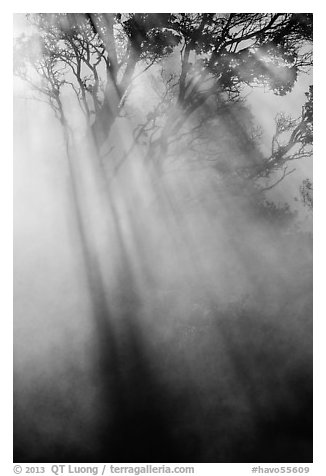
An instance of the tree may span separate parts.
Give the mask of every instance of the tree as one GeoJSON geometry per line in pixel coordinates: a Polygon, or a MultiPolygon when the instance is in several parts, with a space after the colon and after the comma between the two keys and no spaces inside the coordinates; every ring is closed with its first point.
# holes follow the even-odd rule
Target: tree
{"type": "MultiPolygon", "coordinates": [[[[28,16],[34,34],[18,38],[15,45],[15,72],[35,90],[39,99],[43,97],[49,104],[63,127],[81,237],[84,243],[85,255],[89,257],[93,233],[90,229],[84,188],[91,170],[96,190],[89,190],[90,202],[92,193],[98,194],[98,205],[111,214],[125,275],[132,290],[132,281],[119,218],[111,183],[135,152],[148,169],[154,195],[158,194],[171,207],[169,195],[161,179],[162,173],[172,169],[170,165],[202,168],[211,167],[231,193],[257,196],[275,185],[291,172],[286,169],[288,161],[311,156],[312,132],[312,87],[309,92],[300,117],[295,119],[280,114],[276,119],[276,128],[270,156],[264,157],[259,148],[259,136],[254,129],[254,120],[247,107],[243,95],[245,88],[263,86],[282,96],[292,90],[299,73],[308,71],[311,64],[312,14],[191,14],[78,14],[62,13],[58,14],[34,14],[28,16]],[[66,95],[73,98],[83,117],[86,162],[79,159],[75,146],[71,114],[65,104],[66,95]],[[133,97],[138,77],[148,71],[144,77],[147,82],[151,80],[154,94],[143,107],[134,114],[133,97]],[[117,149],[114,125],[121,124],[128,118],[132,128],[131,137],[125,137],[117,149]],[[267,184],[260,183],[281,169],[281,177],[267,184]],[[224,140],[232,154],[223,154],[224,140]],[[230,155],[237,158],[232,163],[230,155]]],[[[130,214],[129,219],[137,235],[136,217],[130,214]]],[[[86,266],[94,268],[94,260],[86,266]]]]}
{"type": "MultiPolygon", "coordinates": [[[[206,117],[202,125],[206,128],[208,119],[225,112],[225,104],[239,100],[244,87],[263,85],[273,90],[275,94],[283,95],[292,90],[299,72],[306,71],[311,64],[312,14],[235,14],[46,14],[30,15],[29,19],[36,29],[32,38],[22,37],[16,43],[16,72],[39,92],[45,96],[61,122],[66,124],[67,120],[61,97],[69,87],[74,93],[97,145],[100,149],[109,136],[112,126],[124,109],[135,78],[141,71],[150,69],[156,73],[160,62],[165,58],[172,57],[175,65],[172,75],[157,76],[156,82],[165,81],[165,91],[161,97],[161,108],[156,105],[136,137],[148,137],[148,126],[152,126],[149,146],[149,156],[164,156],[171,142],[176,142],[179,134],[189,129],[189,122],[194,122],[193,128],[199,128],[196,118],[200,110],[205,110],[206,117]]],[[[276,156],[282,155],[282,162],[294,139],[298,143],[298,137],[294,138],[281,151],[274,148],[267,169],[277,165],[276,156]]],[[[280,116],[278,120],[276,136],[295,125],[280,116]]]]}
{"type": "MultiPolygon", "coordinates": [[[[247,414],[262,422],[266,435],[270,435],[269,409],[265,404],[260,374],[252,370],[252,362],[262,361],[261,374],[265,375],[273,400],[277,372],[271,372],[270,362],[284,362],[283,353],[275,349],[280,343],[288,350],[285,331],[279,340],[276,314],[284,315],[282,307],[295,300],[288,298],[285,274],[293,277],[290,252],[295,242],[287,231],[295,216],[287,205],[280,207],[265,199],[264,193],[291,172],[286,168],[291,161],[310,157],[312,141],[312,88],[299,118],[278,115],[270,154],[264,156],[259,146],[259,130],[245,100],[247,88],[266,87],[278,95],[289,94],[300,74],[308,71],[311,65],[312,14],[220,14],[206,13],[154,14],[59,13],[28,15],[33,34],[19,37],[15,45],[15,73],[35,91],[35,99],[46,101],[60,122],[69,166],[73,207],[83,255],[95,329],[96,367],[100,378],[99,419],[96,442],[90,444],[90,461],[122,460],[145,461],[149,451],[154,461],[187,461],[194,455],[201,462],[212,439],[216,442],[208,452],[210,458],[227,458],[251,432],[251,422],[242,435],[239,431],[247,401],[259,410],[247,414]],[[199,430],[190,431],[189,404],[180,395],[179,379],[187,381],[189,364],[201,364],[201,357],[180,365],[188,348],[195,348],[192,341],[183,344],[175,330],[193,318],[192,335],[202,328],[206,336],[207,348],[197,339],[198,355],[205,354],[208,359],[195,375],[203,385],[196,388],[194,402],[204,436],[197,440],[199,430]],[[198,203],[201,191],[209,198],[212,211],[198,205],[189,227],[179,199],[175,201],[166,176],[181,171],[195,171],[191,186],[175,190],[187,201],[194,189],[198,203]],[[233,309],[222,310],[225,288],[231,300],[237,300],[243,281],[245,290],[254,288],[254,312],[237,310],[234,331],[228,328],[233,309]],[[225,404],[217,373],[222,371],[225,359],[228,379],[229,361],[234,364],[232,393],[242,394],[243,404],[225,404]],[[264,359],[266,343],[260,340],[261,321],[270,319],[272,314],[275,337],[264,359]],[[171,371],[174,367],[171,394],[177,390],[172,404],[164,377],[157,383],[159,374],[171,371]],[[143,79],[146,101],[136,103],[138,77],[143,79]],[[140,181],[131,172],[135,161],[143,175],[140,181]],[[78,121],[78,141],[74,122],[76,109],[84,121],[78,121]],[[235,416],[230,437],[228,416],[236,410],[235,416]],[[167,333],[151,332],[155,325],[167,328],[167,333]],[[240,350],[239,328],[245,339],[244,352],[240,350]],[[208,317],[212,321],[205,331],[202,324],[208,317]],[[201,399],[202,393],[208,397],[209,403],[201,399]],[[151,208],[153,196],[158,206],[151,208]],[[208,237],[203,239],[201,224],[208,237]],[[168,340],[169,328],[174,337],[168,340]]],[[[284,428],[271,437],[256,435],[252,446],[260,448],[272,441],[284,458],[278,439],[284,428]]],[[[78,448],[71,448],[70,434],[62,457],[79,461],[87,456],[78,448]]],[[[292,391],[300,401],[301,395],[292,384],[287,393],[292,405],[284,404],[285,415],[293,405],[292,391]]],[[[49,461],[58,457],[58,448],[47,438],[50,447],[49,461]]],[[[301,196],[310,203],[310,183],[306,182],[301,196]]],[[[292,429],[299,410],[288,419],[292,429]]],[[[238,448],[234,459],[243,457],[238,448]]],[[[299,343],[292,335],[291,345],[299,343]]]]}
{"type": "Polygon", "coordinates": [[[283,113],[278,114],[275,120],[275,132],[272,139],[271,150],[271,154],[253,166],[248,168],[244,167],[242,170],[244,174],[255,180],[262,178],[267,178],[277,171],[281,170],[281,175],[274,183],[262,188],[262,192],[272,188],[282,181],[286,176],[292,173],[295,169],[288,170],[288,163],[294,161],[305,158],[310,158],[312,155],[313,133],[313,86],[309,86],[309,92],[305,93],[308,101],[302,106],[302,113],[297,119],[283,113]]]}

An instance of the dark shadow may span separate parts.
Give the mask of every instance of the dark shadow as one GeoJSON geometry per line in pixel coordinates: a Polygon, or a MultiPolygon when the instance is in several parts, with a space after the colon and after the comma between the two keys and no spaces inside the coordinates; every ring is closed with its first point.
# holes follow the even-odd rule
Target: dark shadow
{"type": "MultiPolygon", "coordinates": [[[[121,268],[118,272],[116,289],[109,294],[102,275],[102,268],[88,238],[90,231],[85,227],[76,184],[72,173],[73,206],[91,301],[94,332],[92,346],[94,350],[94,379],[98,387],[97,412],[100,417],[95,431],[89,434],[81,419],[80,444],[57,440],[49,435],[46,440],[37,420],[34,428],[27,428],[21,412],[14,410],[14,462],[78,462],[82,463],[97,462],[171,462],[312,462],[312,377],[311,361],[296,365],[286,373],[281,373],[283,363],[288,359],[293,348],[287,340],[277,343],[281,333],[279,326],[264,325],[259,316],[241,312],[235,320],[230,312],[226,317],[214,311],[215,304],[206,299],[214,315],[203,334],[199,332],[195,342],[183,342],[181,350],[177,348],[177,336],[168,343],[174,347],[164,369],[165,378],[160,373],[161,367],[156,361],[143,337],[141,305],[125,250],[121,248],[121,268]],[[222,373],[225,368],[216,360],[224,351],[234,371],[230,378],[236,383],[233,389],[223,382],[230,376],[219,375],[217,379],[213,374],[222,373]],[[194,374],[200,384],[183,375],[181,384],[178,379],[186,367],[182,361],[185,352],[184,361],[191,362],[199,369],[194,374]],[[244,395],[245,409],[250,417],[242,419],[241,409],[237,407],[237,395],[230,394],[234,389],[244,395]],[[39,448],[30,453],[28,442],[31,437],[40,441],[39,448]],[[215,347],[223,342],[223,349],[215,353],[215,347]],[[275,343],[275,348],[271,347],[270,342],[275,343]]],[[[36,397],[40,405],[46,398],[45,409],[50,413],[63,403],[50,396],[51,388],[36,397]]],[[[153,321],[165,319],[164,310],[152,317],[153,321]]],[[[196,328],[202,327],[202,316],[197,316],[196,328]]],[[[118,232],[117,241],[122,245],[123,239],[118,232]]],[[[120,227],[115,216],[117,233],[120,227]]],[[[61,383],[52,382],[53,389],[61,383]]]]}
{"type": "MultiPolygon", "coordinates": [[[[26,429],[22,413],[14,410],[14,462],[21,462],[145,462],[172,462],[182,459],[184,443],[178,445],[173,436],[174,429],[171,418],[175,410],[175,404],[168,388],[160,383],[159,377],[151,367],[151,356],[146,354],[146,349],[137,326],[140,306],[139,299],[134,289],[133,277],[127,259],[123,260],[120,274],[117,278],[118,291],[110,295],[105,287],[101,272],[101,265],[93,252],[83,220],[83,214],[77,192],[77,186],[72,173],[72,198],[91,301],[94,330],[94,375],[99,388],[97,406],[97,411],[100,416],[97,429],[90,435],[93,441],[87,442],[90,437],[87,433],[80,435],[80,448],[74,442],[71,446],[64,441],[61,442],[50,436],[47,441],[42,436],[42,429],[38,432],[39,423],[35,417],[35,428],[26,429]],[[39,450],[29,453],[28,434],[40,440],[39,450]]],[[[54,411],[54,407],[62,405],[61,401],[56,401],[48,388],[36,398],[49,414],[54,411]]],[[[81,421],[81,429],[85,430],[81,421]]],[[[67,426],[69,421],[67,414],[67,426]]]]}
{"type": "MultiPolygon", "coordinates": [[[[263,316],[243,313],[236,321],[232,319],[222,319],[218,325],[218,331],[221,332],[241,390],[246,396],[252,416],[252,428],[241,428],[241,434],[245,437],[235,450],[232,462],[309,463],[313,462],[313,407],[312,356],[307,356],[303,358],[300,352],[295,354],[298,343],[293,341],[290,334],[281,335],[281,330],[277,324],[271,325],[263,322],[263,316]]],[[[310,341],[312,336],[307,334],[306,338],[310,341]]],[[[312,334],[312,325],[309,332],[312,334]]],[[[276,321],[279,316],[274,316],[276,321]]]]}

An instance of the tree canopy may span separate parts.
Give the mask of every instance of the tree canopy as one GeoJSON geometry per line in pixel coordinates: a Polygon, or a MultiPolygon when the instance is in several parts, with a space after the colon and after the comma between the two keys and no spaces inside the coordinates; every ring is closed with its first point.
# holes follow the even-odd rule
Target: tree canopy
{"type": "MultiPolygon", "coordinates": [[[[99,147],[108,139],[112,126],[126,104],[135,79],[142,71],[151,69],[165,85],[160,91],[160,97],[141,132],[145,133],[150,124],[152,133],[158,127],[155,144],[165,150],[169,142],[176,139],[176,131],[180,132],[186,122],[205,108],[205,128],[209,118],[224,111],[226,105],[239,100],[244,87],[265,86],[278,95],[284,95],[292,90],[299,73],[311,67],[312,14],[204,14],[73,14],[60,14],[29,14],[29,20],[34,27],[34,34],[30,36],[23,35],[16,42],[16,54],[15,71],[47,99],[60,121],[66,124],[67,118],[62,99],[68,88],[72,90],[99,147]],[[173,63],[172,74],[158,74],[159,66],[168,57],[173,63]]],[[[312,103],[312,89],[303,116],[296,120],[280,116],[277,121],[275,138],[269,163],[263,167],[265,171],[286,161],[289,152],[297,143],[304,147],[311,143],[312,103]],[[292,135],[286,144],[280,145],[279,137],[291,129],[292,135]]],[[[193,126],[199,128],[198,121],[193,126]]]]}

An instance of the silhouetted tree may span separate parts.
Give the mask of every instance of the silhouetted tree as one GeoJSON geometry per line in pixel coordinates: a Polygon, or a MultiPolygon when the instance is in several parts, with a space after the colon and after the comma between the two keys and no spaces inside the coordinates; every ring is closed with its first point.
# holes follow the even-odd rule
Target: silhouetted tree
{"type": "MultiPolygon", "coordinates": [[[[289,174],[287,164],[297,159],[310,157],[312,152],[312,87],[298,119],[278,114],[270,153],[266,158],[259,148],[259,130],[243,96],[245,88],[263,86],[280,95],[289,94],[301,72],[307,71],[311,65],[312,14],[229,13],[132,14],[118,13],[56,13],[28,15],[32,34],[19,36],[15,44],[15,73],[49,104],[62,126],[70,170],[73,203],[86,271],[95,325],[95,344],[98,350],[97,369],[102,388],[99,405],[103,415],[90,461],[143,461],[149,457],[154,461],[225,461],[235,448],[234,461],[246,461],[260,452],[262,462],[271,455],[286,460],[287,455],[278,436],[285,434],[293,451],[290,460],[295,462],[300,451],[294,422],[299,420],[311,400],[304,398],[302,405],[291,413],[288,401],[275,405],[275,415],[271,415],[259,393],[264,386],[274,395],[279,385],[275,362],[284,363],[288,342],[279,344],[279,328],[266,325],[265,336],[272,329],[273,338],[267,352],[259,334],[264,317],[281,313],[291,300],[283,289],[284,263],[293,245],[287,234],[294,215],[287,205],[279,206],[264,200],[264,193],[289,174]],[[142,311],[141,291],[152,277],[145,276],[147,252],[141,243],[146,234],[137,233],[144,223],[130,212],[120,220],[119,212],[115,192],[120,182],[112,183],[125,164],[134,157],[144,162],[156,181],[153,194],[158,192],[163,218],[173,224],[161,240],[170,239],[178,264],[184,262],[179,256],[185,243],[189,245],[189,261],[182,277],[186,291],[177,298],[185,302],[185,321],[195,321],[183,341],[176,332],[170,347],[159,342],[165,355],[163,369],[178,390],[181,370],[191,366],[179,364],[179,358],[190,347],[200,356],[193,359],[199,384],[193,396],[182,390],[175,396],[160,378],[160,367],[147,348],[137,319],[142,311]],[[200,246],[189,244],[186,227],[179,224],[177,210],[164,209],[169,198],[160,180],[166,172],[174,172],[173,166],[213,171],[215,181],[227,190],[227,200],[220,202],[229,214],[226,234],[216,251],[223,251],[224,240],[245,258],[246,278],[256,288],[254,312],[249,308],[227,312],[217,307],[214,279],[228,282],[229,277],[205,271],[218,256],[205,251],[202,264],[200,246]],[[251,430],[233,394],[242,394],[243,409],[249,400],[257,431],[250,450],[241,448],[251,430]],[[150,91],[140,111],[133,101],[137,78],[142,74],[150,91]],[[123,146],[116,151],[115,125],[126,118],[130,120],[131,132],[123,146]],[[273,253],[275,242],[285,244],[279,273],[270,270],[273,257],[264,252],[270,244],[273,253]],[[217,373],[215,364],[226,355],[235,370],[231,379],[236,385],[224,384],[223,361],[217,373]],[[76,110],[83,118],[80,148],[74,146],[74,122],[76,110]],[[247,220],[233,220],[234,205],[229,198],[239,196],[247,220]],[[265,305],[270,294],[284,300],[266,313],[265,305]],[[255,241],[257,227],[262,224],[263,237],[256,240],[265,246],[258,252],[255,241]],[[283,292],[273,293],[271,283],[276,275],[283,292]],[[135,256],[140,262],[136,281],[132,264],[135,256]],[[93,229],[93,211],[104,223],[93,229]],[[235,411],[230,440],[228,418],[235,411]],[[266,185],[263,180],[273,180],[276,171],[282,175],[266,185]],[[128,255],[126,242],[135,246],[128,255]],[[191,431],[194,412],[199,415],[191,431]],[[238,421],[245,422],[239,435],[238,421]],[[274,425],[270,441],[269,436],[271,421],[274,425]],[[195,276],[187,277],[188,268],[195,276]],[[245,192],[249,198],[243,205],[245,192]],[[231,404],[226,399],[232,393],[231,404]]],[[[166,293],[162,309],[152,313],[158,323],[173,320],[172,329],[184,326],[174,316],[168,317],[170,303],[166,293]]],[[[69,446],[62,454],[66,461],[80,461],[84,456],[79,449],[72,455],[69,446]]],[[[310,182],[304,181],[301,191],[304,202],[312,205],[310,182]]],[[[290,381],[289,389],[299,401],[302,395],[290,381]]],[[[58,457],[58,449],[50,447],[48,460],[58,457]]],[[[29,458],[23,445],[17,451],[18,457],[29,458]]],[[[215,247],[215,236],[204,245],[215,247]]],[[[154,279],[148,289],[157,291],[154,279]]],[[[200,190],[210,189],[205,180],[200,190]]],[[[230,268],[221,260],[221,270],[230,268]]],[[[221,212],[221,229],[226,219],[221,212]]],[[[150,258],[160,259],[150,250],[150,258]]]]}
{"type": "MultiPolygon", "coordinates": [[[[150,155],[160,158],[166,154],[171,143],[177,141],[181,132],[189,131],[189,122],[200,109],[206,108],[206,117],[202,122],[206,128],[208,118],[225,111],[225,104],[239,99],[244,85],[255,86],[263,85],[281,96],[292,90],[299,72],[305,70],[311,65],[312,14],[105,14],[98,14],[44,14],[30,15],[29,19],[36,31],[31,37],[23,36],[16,41],[16,72],[39,92],[45,95],[61,122],[67,122],[62,98],[69,87],[73,90],[98,147],[108,139],[112,125],[124,108],[135,77],[143,70],[150,69],[156,73],[159,61],[168,56],[173,57],[173,82],[168,74],[164,78],[169,91],[167,108],[161,88],[161,108],[156,107],[147,117],[138,137],[147,131],[147,139],[150,144],[150,155]],[[148,126],[151,126],[151,140],[148,139],[148,126]]],[[[281,148],[274,149],[267,168],[279,166],[279,157],[285,162],[287,153],[299,139],[297,128],[290,142],[281,148]]],[[[293,127],[294,123],[281,116],[278,121],[275,144],[280,133],[293,127]]],[[[193,128],[198,128],[198,121],[194,120],[193,128]]],[[[157,82],[163,80],[158,75],[157,82]]]]}

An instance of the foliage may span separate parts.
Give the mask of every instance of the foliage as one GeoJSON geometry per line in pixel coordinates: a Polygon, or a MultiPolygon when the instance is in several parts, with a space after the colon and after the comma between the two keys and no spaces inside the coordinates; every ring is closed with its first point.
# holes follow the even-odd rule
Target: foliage
{"type": "MultiPolygon", "coordinates": [[[[270,157],[262,157],[253,131],[254,125],[251,119],[246,127],[236,120],[236,114],[230,113],[232,104],[242,104],[242,91],[244,87],[263,86],[282,96],[291,91],[301,71],[307,71],[311,64],[312,14],[233,13],[229,14],[202,13],[156,14],[55,13],[29,15],[29,20],[34,28],[34,34],[17,38],[15,49],[15,72],[46,98],[62,124],[67,125],[68,121],[62,98],[71,89],[85,118],[85,123],[100,150],[109,139],[112,127],[118,117],[127,113],[128,96],[132,97],[133,85],[138,75],[150,68],[155,78],[158,99],[141,123],[135,126],[134,141],[148,146],[144,158],[149,157],[162,168],[163,161],[186,145],[190,158],[207,137],[207,130],[217,127],[218,118],[231,121],[230,127],[235,127],[239,148],[248,147],[247,154],[255,158],[252,164],[245,163],[235,166],[219,162],[218,168],[251,180],[269,177],[276,170],[282,170],[281,179],[288,174],[286,164],[292,160],[311,156],[312,132],[312,86],[307,94],[307,101],[299,118],[294,119],[281,114],[276,119],[276,128],[270,157]],[[168,75],[166,58],[171,58],[174,73],[168,75]]],[[[211,160],[210,151],[217,145],[210,139],[206,144],[204,156],[201,148],[200,156],[205,160],[211,160]]],[[[124,153],[117,167],[113,167],[114,174],[129,156],[124,153]]]]}
{"type": "Polygon", "coordinates": [[[308,179],[303,180],[303,181],[300,187],[300,193],[303,203],[308,209],[312,209],[313,207],[313,185],[310,179],[306,178],[308,179]]]}

